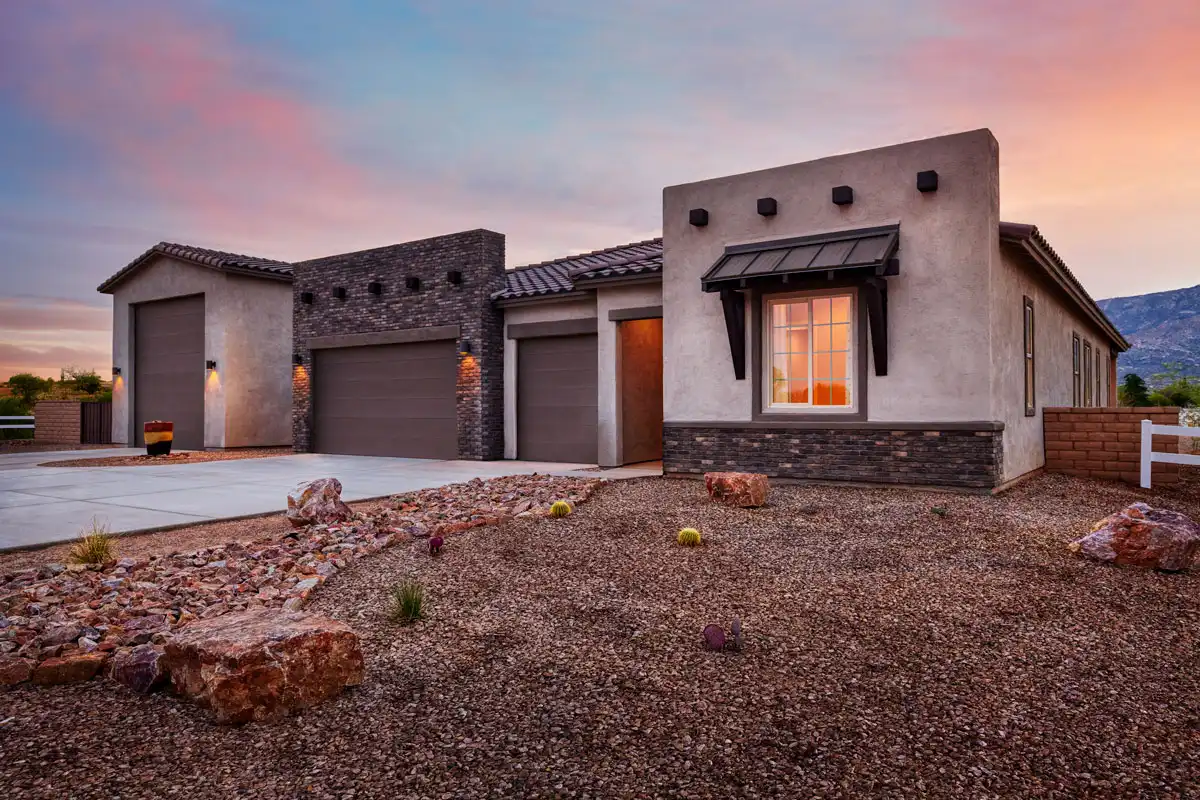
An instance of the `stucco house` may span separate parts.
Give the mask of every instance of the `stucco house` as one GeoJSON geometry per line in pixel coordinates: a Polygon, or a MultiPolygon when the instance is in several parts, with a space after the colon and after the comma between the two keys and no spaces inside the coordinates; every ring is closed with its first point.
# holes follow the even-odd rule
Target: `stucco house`
{"type": "MultiPolygon", "coordinates": [[[[610,465],[661,459],[667,474],[743,468],[781,477],[996,489],[1036,470],[1045,462],[1040,411],[1043,406],[1115,404],[1115,355],[1129,347],[1036,227],[999,219],[999,147],[989,131],[979,130],[665,188],[662,237],[506,270],[502,234],[478,230],[290,264],[212,254],[222,265],[183,260],[192,277],[178,286],[194,296],[199,275],[271,286],[271,304],[286,292],[292,324],[237,333],[205,332],[206,346],[223,338],[258,343],[243,353],[263,375],[290,369],[291,440],[299,451],[440,458],[512,459],[610,465]]],[[[142,303],[162,302],[168,281],[131,266],[102,286],[114,291],[116,364],[137,360],[136,325],[142,303]]],[[[235,378],[228,375],[212,427],[233,430],[235,378]]],[[[208,326],[244,324],[215,289],[208,326]]],[[[209,436],[207,404],[205,446],[240,446],[245,438],[209,436]]],[[[146,257],[182,268],[169,253],[154,251],[146,257]]],[[[125,414],[132,423],[144,416],[126,399],[125,414]]]]}

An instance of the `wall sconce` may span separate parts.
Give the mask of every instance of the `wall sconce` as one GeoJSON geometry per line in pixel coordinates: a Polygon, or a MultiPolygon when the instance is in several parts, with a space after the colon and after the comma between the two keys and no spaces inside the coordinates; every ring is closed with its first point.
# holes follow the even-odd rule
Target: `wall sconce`
{"type": "Polygon", "coordinates": [[[301,292],[300,297],[301,304],[310,305],[313,303],[313,292],[301,292]]]}
{"type": "Polygon", "coordinates": [[[777,215],[777,199],[770,197],[757,199],[757,213],[762,216],[767,217],[777,215]]]}
{"type": "Polygon", "coordinates": [[[460,346],[460,353],[463,355],[472,355],[472,346],[470,340],[464,338],[460,346]]]}
{"type": "Polygon", "coordinates": [[[346,298],[346,289],[343,287],[334,287],[331,292],[332,297],[336,299],[343,300],[346,298]]]}
{"type": "Polygon", "coordinates": [[[217,369],[217,362],[214,360],[207,360],[205,365],[207,370],[214,371],[217,369]]]}
{"type": "Polygon", "coordinates": [[[112,367],[112,377],[119,377],[121,374],[121,368],[116,366],[112,367]]]}
{"type": "Polygon", "coordinates": [[[379,296],[382,292],[382,284],[379,282],[368,282],[368,294],[379,296]]]}
{"type": "Polygon", "coordinates": [[[917,173],[917,187],[918,191],[924,193],[937,191],[938,187],[938,173],[932,169],[927,171],[922,171],[917,173]]]}
{"type": "Polygon", "coordinates": [[[709,221],[709,215],[707,210],[703,208],[697,208],[689,210],[689,223],[694,226],[699,227],[703,227],[707,225],[709,221]]]}
{"type": "Polygon", "coordinates": [[[414,291],[419,290],[420,286],[420,278],[416,276],[410,276],[405,279],[405,284],[407,288],[414,291]]]}
{"type": "Polygon", "coordinates": [[[853,189],[849,186],[844,185],[832,188],[832,202],[839,206],[852,204],[854,202],[853,195],[853,189]]]}
{"type": "Polygon", "coordinates": [[[299,353],[293,354],[292,362],[294,366],[303,366],[303,356],[299,353]]]}
{"type": "Polygon", "coordinates": [[[451,284],[458,285],[462,283],[463,275],[460,270],[449,270],[446,274],[447,281],[451,284]]]}

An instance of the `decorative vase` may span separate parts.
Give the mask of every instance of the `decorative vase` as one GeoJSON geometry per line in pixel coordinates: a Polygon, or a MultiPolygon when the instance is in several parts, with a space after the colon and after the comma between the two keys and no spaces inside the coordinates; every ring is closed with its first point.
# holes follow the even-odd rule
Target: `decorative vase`
{"type": "Polygon", "coordinates": [[[173,440],[173,422],[156,420],[144,423],[144,439],[148,456],[159,456],[168,455],[171,451],[173,440]]]}

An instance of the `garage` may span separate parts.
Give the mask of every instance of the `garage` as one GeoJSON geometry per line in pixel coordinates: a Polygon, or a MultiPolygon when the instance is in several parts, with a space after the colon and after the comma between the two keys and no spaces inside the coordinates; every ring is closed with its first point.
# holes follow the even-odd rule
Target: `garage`
{"type": "Polygon", "coordinates": [[[446,459],[456,459],[458,450],[457,432],[456,379],[457,355],[454,340],[320,349],[314,350],[313,405],[314,452],[356,455],[446,459]]]}
{"type": "Polygon", "coordinates": [[[203,294],[134,305],[134,374],[133,389],[136,444],[144,447],[143,423],[153,420],[168,420],[174,423],[174,447],[180,449],[202,449],[204,445],[204,421],[205,361],[204,344],[205,302],[203,294]]]}
{"type": "Polygon", "coordinates": [[[598,369],[597,336],[592,334],[519,339],[517,364],[517,456],[522,460],[585,463],[597,463],[598,369]]]}

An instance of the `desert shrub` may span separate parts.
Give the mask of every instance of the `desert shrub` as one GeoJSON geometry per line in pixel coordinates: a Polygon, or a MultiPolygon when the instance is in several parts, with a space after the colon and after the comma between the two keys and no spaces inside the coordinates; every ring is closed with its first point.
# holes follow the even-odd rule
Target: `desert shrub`
{"type": "Polygon", "coordinates": [[[53,382],[29,373],[20,373],[10,377],[7,383],[13,394],[26,408],[32,408],[39,398],[51,388],[53,382]]]}
{"type": "Polygon", "coordinates": [[[561,501],[556,501],[551,505],[550,512],[550,516],[557,518],[565,517],[571,513],[571,507],[567,502],[559,500],[561,501]]]}
{"type": "Polygon", "coordinates": [[[102,564],[113,559],[113,555],[115,548],[114,538],[109,531],[108,527],[93,519],[90,528],[85,528],[81,533],[79,539],[72,547],[68,556],[73,563],[86,564],[102,564]]]}
{"type": "Polygon", "coordinates": [[[678,532],[677,540],[680,545],[691,547],[701,545],[701,536],[699,531],[694,528],[684,528],[678,532]]]}
{"type": "Polygon", "coordinates": [[[410,623],[422,618],[424,611],[424,586],[419,582],[412,579],[406,579],[393,587],[391,591],[391,602],[390,617],[393,621],[403,623],[410,623]]]}

